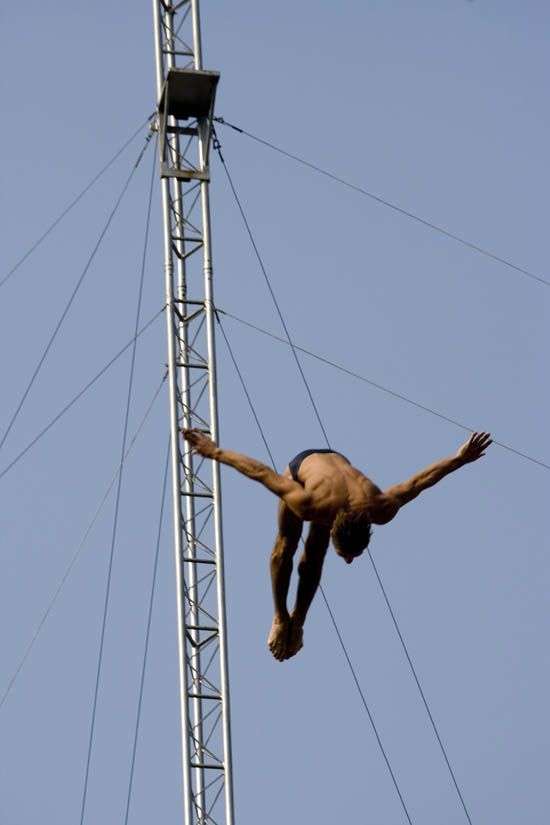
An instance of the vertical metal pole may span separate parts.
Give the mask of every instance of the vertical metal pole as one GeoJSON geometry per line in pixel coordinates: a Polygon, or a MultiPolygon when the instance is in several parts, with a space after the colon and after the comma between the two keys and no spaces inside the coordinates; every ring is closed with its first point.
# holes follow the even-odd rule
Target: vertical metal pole
{"type": "MultiPolygon", "coordinates": [[[[229,707],[228,652],[227,647],[225,589],[221,503],[221,492],[219,464],[212,461],[214,502],[215,538],[216,556],[218,569],[217,588],[220,634],[220,663],[223,695],[222,716],[224,747],[226,758],[226,813],[227,825],[232,825],[234,816],[232,790],[232,751],[229,707]]],[[[201,182],[202,199],[204,254],[205,309],[207,324],[208,351],[210,370],[210,408],[211,428],[214,441],[218,440],[219,427],[218,423],[216,361],[214,326],[213,276],[211,247],[210,216],[208,184],[201,182]]],[[[204,131],[199,145],[203,148],[204,131]]]]}
{"type": "MultiPolygon", "coordinates": [[[[224,750],[226,757],[226,815],[227,825],[233,825],[234,815],[231,729],[230,720],[230,695],[228,673],[227,623],[226,619],[225,586],[221,505],[221,490],[219,466],[217,462],[213,462],[213,482],[216,556],[218,568],[217,587],[220,633],[220,664],[223,696],[222,715],[224,750]]],[[[210,376],[210,413],[212,437],[217,443],[219,434],[217,394],[217,378],[214,322],[213,270],[210,219],[209,184],[203,181],[201,185],[202,218],[203,220],[205,309],[207,322],[208,355],[210,376]]],[[[196,69],[202,69],[202,48],[200,22],[199,0],[191,0],[193,17],[193,37],[196,69]]],[[[199,121],[199,157],[202,165],[208,152],[207,139],[208,141],[207,123],[199,121]]]]}
{"type": "Polygon", "coordinates": [[[202,46],[200,20],[199,0],[191,0],[192,14],[193,39],[194,55],[194,68],[198,70],[203,69],[202,60],[202,46]]]}
{"type": "MultiPolygon", "coordinates": [[[[192,824],[192,809],[190,767],[189,738],[188,732],[189,726],[187,698],[188,690],[185,648],[185,603],[180,492],[181,488],[178,419],[178,392],[176,367],[176,342],[174,332],[172,307],[174,306],[171,222],[169,179],[161,178],[161,191],[163,218],[163,230],[168,358],[172,477],[174,542],[177,598],[178,647],[182,763],[185,823],[192,824]]],[[[155,47],[157,74],[157,93],[160,98],[164,71],[161,24],[158,2],[154,1],[155,47]]]]}
{"type": "MultiPolygon", "coordinates": [[[[220,626],[220,661],[223,697],[222,714],[224,749],[226,756],[226,815],[227,825],[233,825],[234,815],[232,768],[232,751],[230,717],[230,695],[228,673],[228,656],[226,626],[225,582],[224,569],[222,518],[221,511],[221,490],[219,465],[213,461],[213,478],[215,533],[215,544],[218,569],[217,584],[217,592],[220,626]]],[[[210,218],[209,188],[207,182],[201,182],[202,220],[203,218],[205,308],[207,323],[208,354],[210,369],[210,412],[212,436],[217,443],[219,434],[217,394],[217,377],[214,320],[213,271],[210,218]]],[[[195,69],[202,69],[202,49],[200,25],[199,0],[192,0],[193,16],[193,32],[195,56],[195,69]]],[[[207,153],[207,124],[199,121],[199,156],[202,164],[207,153]]]]}

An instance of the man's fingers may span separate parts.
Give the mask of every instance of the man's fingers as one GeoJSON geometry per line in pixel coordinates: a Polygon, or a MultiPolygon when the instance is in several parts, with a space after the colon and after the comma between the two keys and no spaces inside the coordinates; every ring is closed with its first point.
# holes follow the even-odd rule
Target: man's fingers
{"type": "Polygon", "coordinates": [[[181,429],[180,431],[184,438],[186,440],[193,444],[197,444],[201,437],[204,437],[204,433],[196,428],[191,429],[181,429]]]}
{"type": "Polygon", "coordinates": [[[482,432],[478,433],[476,431],[471,437],[469,442],[477,447],[484,447],[493,442],[489,433],[482,432]]]}
{"type": "Polygon", "coordinates": [[[459,451],[463,459],[467,462],[475,461],[483,455],[485,450],[492,442],[490,434],[484,431],[480,432],[475,431],[471,434],[467,442],[459,451]]]}
{"type": "Polygon", "coordinates": [[[481,433],[479,436],[478,442],[481,447],[484,448],[489,445],[492,441],[492,440],[489,433],[481,433]]]}
{"type": "Polygon", "coordinates": [[[476,433],[471,436],[468,447],[469,446],[474,459],[484,456],[486,448],[492,443],[490,433],[482,432],[476,433]]]}

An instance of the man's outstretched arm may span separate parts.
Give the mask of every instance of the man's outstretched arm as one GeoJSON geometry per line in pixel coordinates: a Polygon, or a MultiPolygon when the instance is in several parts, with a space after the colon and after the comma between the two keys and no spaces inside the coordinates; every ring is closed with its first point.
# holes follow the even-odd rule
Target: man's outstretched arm
{"type": "Polygon", "coordinates": [[[266,465],[248,456],[221,448],[201,431],[197,429],[186,429],[181,431],[185,440],[193,446],[193,453],[201,455],[232,467],[244,475],[263,484],[268,489],[280,498],[296,489],[302,489],[300,485],[292,479],[278,474],[266,465]]]}
{"type": "Polygon", "coordinates": [[[443,459],[431,465],[413,476],[405,482],[394,486],[385,491],[384,495],[391,499],[401,506],[416,498],[422,491],[434,485],[447,475],[465,465],[477,460],[485,454],[485,450],[492,442],[490,434],[483,432],[479,433],[475,432],[464,445],[460,448],[455,456],[443,459]]]}

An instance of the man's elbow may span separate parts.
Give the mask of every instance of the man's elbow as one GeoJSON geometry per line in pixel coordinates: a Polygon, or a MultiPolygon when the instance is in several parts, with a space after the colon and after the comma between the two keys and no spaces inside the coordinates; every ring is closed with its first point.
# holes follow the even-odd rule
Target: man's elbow
{"type": "Polygon", "coordinates": [[[394,518],[402,507],[416,498],[424,488],[419,485],[406,485],[408,486],[392,490],[390,495],[385,495],[386,500],[376,514],[379,518],[373,519],[373,523],[382,524],[386,524],[394,518]]]}
{"type": "Polygon", "coordinates": [[[404,503],[405,494],[399,491],[392,491],[383,494],[382,499],[372,514],[371,520],[373,524],[377,524],[381,525],[386,524],[396,516],[399,510],[404,503]]]}
{"type": "Polygon", "coordinates": [[[380,510],[377,510],[376,513],[371,520],[373,524],[380,525],[384,525],[390,522],[397,514],[402,505],[395,502],[390,506],[386,506],[380,510]]]}

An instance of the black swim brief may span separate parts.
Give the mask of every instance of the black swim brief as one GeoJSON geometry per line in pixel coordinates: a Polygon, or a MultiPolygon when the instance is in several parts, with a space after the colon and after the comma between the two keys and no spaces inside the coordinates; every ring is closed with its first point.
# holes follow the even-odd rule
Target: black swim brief
{"type": "Polygon", "coordinates": [[[301,452],[294,457],[288,464],[292,477],[296,481],[298,481],[298,472],[302,462],[305,458],[313,454],[323,454],[334,453],[342,457],[350,463],[346,457],[334,450],[330,449],[309,449],[301,452]]]}

